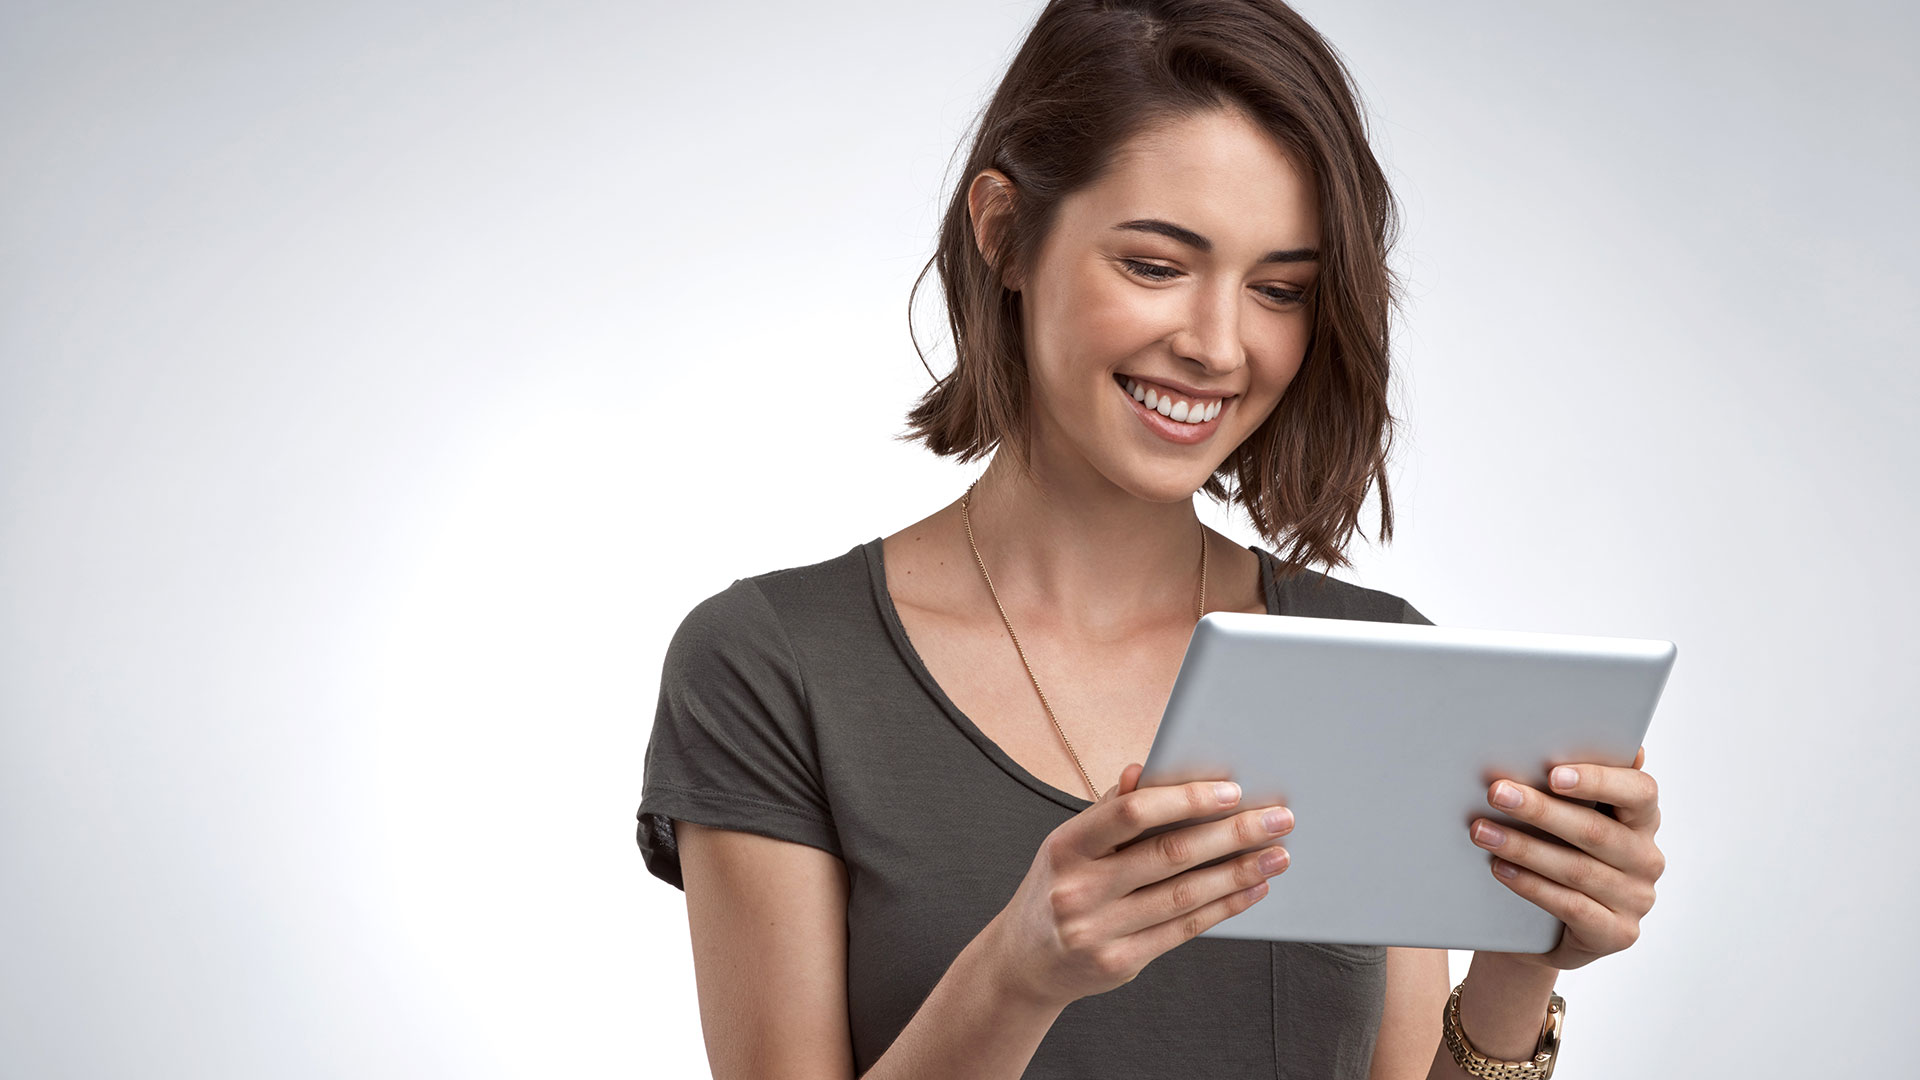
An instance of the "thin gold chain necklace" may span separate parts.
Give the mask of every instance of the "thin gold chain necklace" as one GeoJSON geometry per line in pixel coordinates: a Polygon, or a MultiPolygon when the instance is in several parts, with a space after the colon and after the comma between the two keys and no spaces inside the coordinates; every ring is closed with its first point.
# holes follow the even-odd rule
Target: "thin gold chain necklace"
{"type": "MultiPolygon", "coordinates": [[[[1101,794],[1057,719],[1036,677],[993,585],[973,537],[968,510],[976,480],[961,497],[960,505],[967,536],[980,571],[1045,711],[1097,801],[1101,794]]],[[[1205,599],[1208,543],[1204,524],[1201,535],[1200,580],[1199,593],[1196,605],[1196,623],[1204,616],[1206,608],[1205,599]]]]}

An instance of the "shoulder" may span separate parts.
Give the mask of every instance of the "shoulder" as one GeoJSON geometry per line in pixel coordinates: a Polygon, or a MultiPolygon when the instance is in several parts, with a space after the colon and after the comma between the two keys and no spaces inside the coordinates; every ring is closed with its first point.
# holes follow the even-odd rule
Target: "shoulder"
{"type": "Polygon", "coordinates": [[[831,621],[831,616],[856,606],[870,594],[867,545],[860,543],[839,556],[811,563],[766,571],[736,579],[725,588],[699,601],[682,619],[669,645],[669,654],[689,657],[698,655],[788,652],[793,633],[831,621]]]}
{"type": "Polygon", "coordinates": [[[736,585],[747,584],[763,598],[766,604],[786,618],[805,618],[825,610],[844,609],[850,601],[863,601],[871,596],[873,541],[855,545],[839,555],[815,562],[772,570],[741,579],[736,585]]]}
{"type": "Polygon", "coordinates": [[[1308,568],[1298,569],[1288,574],[1271,551],[1266,554],[1275,570],[1277,587],[1281,594],[1281,613],[1307,617],[1334,618],[1382,622],[1398,622],[1431,625],[1431,621],[1400,595],[1382,590],[1369,588],[1308,568]]]}

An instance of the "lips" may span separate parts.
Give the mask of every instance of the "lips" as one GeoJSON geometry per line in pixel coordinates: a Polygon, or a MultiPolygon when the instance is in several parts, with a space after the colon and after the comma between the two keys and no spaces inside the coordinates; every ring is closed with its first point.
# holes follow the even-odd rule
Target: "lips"
{"type": "Polygon", "coordinates": [[[1204,392],[1178,384],[1115,373],[1115,380],[1134,400],[1176,422],[1196,423],[1210,421],[1216,416],[1226,401],[1235,395],[1218,392],[1204,392]]]}
{"type": "Polygon", "coordinates": [[[1184,445],[1198,444],[1210,438],[1219,427],[1218,418],[1230,398],[1200,398],[1196,400],[1168,399],[1176,404],[1168,405],[1160,398],[1158,386],[1117,377],[1116,384],[1126,406],[1149,432],[1168,442],[1184,445]],[[1186,406],[1189,415],[1183,420],[1172,419],[1175,405],[1186,406]],[[1157,407],[1148,409],[1145,400],[1151,390],[1157,407]],[[1196,422],[1191,418],[1191,413],[1199,413],[1206,418],[1196,422]],[[1168,409],[1168,415],[1158,411],[1163,407],[1168,409]],[[1127,382],[1135,382],[1131,390],[1127,382]]]}
{"type": "Polygon", "coordinates": [[[1176,400],[1184,399],[1190,402],[1197,400],[1204,402],[1230,399],[1239,395],[1220,389],[1204,389],[1170,379],[1121,372],[1115,374],[1114,379],[1124,385],[1130,380],[1154,389],[1161,394],[1171,394],[1176,400]]]}

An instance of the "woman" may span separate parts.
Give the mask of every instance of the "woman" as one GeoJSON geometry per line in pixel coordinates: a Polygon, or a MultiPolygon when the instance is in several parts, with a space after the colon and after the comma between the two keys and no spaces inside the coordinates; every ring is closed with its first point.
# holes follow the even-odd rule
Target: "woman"
{"type": "MultiPolygon", "coordinates": [[[[1045,8],[985,112],[933,260],[944,283],[958,364],[909,414],[913,437],[964,462],[994,452],[976,485],[936,514],[825,562],[742,578],[689,613],[669,647],[647,761],[638,839],[653,873],[686,889],[706,1043],[716,1076],[935,1077],[1253,1075],[1412,1077],[1468,1075],[1441,1031],[1449,990],[1445,951],[1195,937],[1259,900],[1284,865],[1290,813],[1263,805],[1117,851],[1145,830],[1218,812],[1214,784],[1136,787],[1194,621],[1207,609],[1425,623],[1406,601],[1307,569],[1340,566],[1369,486],[1379,483],[1382,541],[1392,534],[1386,458],[1392,204],[1342,66],[1316,32],[1277,0],[1058,0],[1045,8]],[[1200,525],[1193,492],[1236,501],[1280,553],[1236,544],[1200,525]]],[[[1494,1059],[1527,1059],[1541,1035],[1556,974],[1632,943],[1661,869],[1655,784],[1634,768],[1576,764],[1564,791],[1493,785],[1489,802],[1566,843],[1472,828],[1501,881],[1568,924],[1557,949],[1544,955],[1476,953],[1455,1014],[1473,1049],[1494,1059]],[[1611,818],[1570,799],[1612,804],[1611,818]]]]}

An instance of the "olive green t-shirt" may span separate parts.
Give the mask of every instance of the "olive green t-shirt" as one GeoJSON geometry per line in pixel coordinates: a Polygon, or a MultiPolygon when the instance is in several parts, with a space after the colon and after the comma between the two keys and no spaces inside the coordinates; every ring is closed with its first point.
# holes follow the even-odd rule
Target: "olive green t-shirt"
{"type": "MultiPolygon", "coordinates": [[[[761,834],[818,848],[843,859],[849,877],[847,987],[856,1070],[864,1074],[904,1028],[959,952],[1010,900],[1046,835],[1092,802],[1044,783],[1006,755],[942,691],[910,643],[886,588],[880,538],[829,560],[744,578],[696,605],[678,627],[665,654],[656,715],[645,759],[637,839],[648,870],[684,889],[674,830],[675,819],[761,834]]],[[[1383,1005],[1385,947],[1204,938],[1189,941],[1152,960],[1134,980],[1112,991],[1080,999],[1065,1008],[1031,1059],[1026,1078],[1083,1078],[1197,1076],[1359,1080],[1367,1074],[1383,1005]]],[[[1399,597],[1308,571],[1283,577],[1275,555],[1255,546],[1270,614],[1418,623],[1428,621],[1399,597]]]]}

